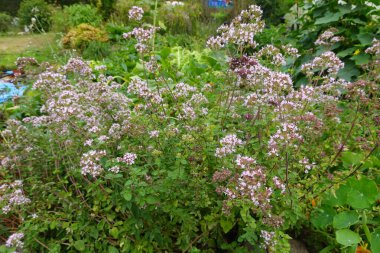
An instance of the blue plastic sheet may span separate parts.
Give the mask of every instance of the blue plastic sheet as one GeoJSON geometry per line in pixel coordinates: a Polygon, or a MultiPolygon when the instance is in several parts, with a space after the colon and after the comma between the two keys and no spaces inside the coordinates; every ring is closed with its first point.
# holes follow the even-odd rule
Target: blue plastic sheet
{"type": "Polygon", "coordinates": [[[16,87],[16,85],[12,83],[6,82],[0,79],[0,103],[3,103],[11,99],[16,96],[22,96],[27,87],[28,86],[18,85],[16,87]]]}
{"type": "Polygon", "coordinates": [[[224,8],[233,7],[233,1],[231,0],[208,0],[208,6],[214,8],[224,8]]]}

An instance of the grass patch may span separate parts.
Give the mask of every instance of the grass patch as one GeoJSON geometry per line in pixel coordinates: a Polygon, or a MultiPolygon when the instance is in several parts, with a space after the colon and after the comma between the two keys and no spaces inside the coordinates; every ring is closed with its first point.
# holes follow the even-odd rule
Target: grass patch
{"type": "Polygon", "coordinates": [[[35,57],[39,61],[48,61],[55,58],[55,54],[57,54],[58,49],[56,40],[57,40],[56,34],[52,33],[45,34],[38,34],[22,35],[0,36],[0,66],[12,68],[14,67],[14,63],[18,57],[35,57]]]}

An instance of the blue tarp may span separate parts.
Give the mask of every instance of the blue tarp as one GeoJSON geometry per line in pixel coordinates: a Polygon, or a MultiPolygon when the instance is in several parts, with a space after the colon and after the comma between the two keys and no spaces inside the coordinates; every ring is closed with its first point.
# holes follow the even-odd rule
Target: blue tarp
{"type": "Polygon", "coordinates": [[[22,96],[27,87],[28,86],[18,85],[16,86],[15,84],[8,82],[6,82],[0,79],[0,103],[3,103],[11,99],[16,96],[22,96]]]}

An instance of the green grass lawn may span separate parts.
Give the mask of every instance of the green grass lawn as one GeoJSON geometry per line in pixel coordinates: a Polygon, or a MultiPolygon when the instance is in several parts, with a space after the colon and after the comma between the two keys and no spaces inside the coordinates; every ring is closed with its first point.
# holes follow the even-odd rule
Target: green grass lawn
{"type": "Polygon", "coordinates": [[[0,36],[0,66],[11,68],[14,68],[14,63],[18,57],[35,57],[39,61],[47,61],[55,58],[54,56],[57,51],[57,36],[53,33],[49,33],[45,34],[41,34],[19,35],[12,35],[8,36],[6,35],[0,36]]]}

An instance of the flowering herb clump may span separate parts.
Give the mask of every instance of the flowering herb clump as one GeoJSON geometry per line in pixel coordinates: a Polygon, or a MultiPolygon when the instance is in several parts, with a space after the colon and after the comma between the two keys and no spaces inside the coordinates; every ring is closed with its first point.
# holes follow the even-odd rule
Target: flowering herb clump
{"type": "MultiPolygon", "coordinates": [[[[107,66],[96,66],[78,57],[69,59],[64,66],[41,65],[46,67],[33,84],[32,91],[39,94],[39,111],[35,114],[7,121],[7,127],[1,131],[1,160],[0,177],[6,179],[0,185],[0,206],[5,218],[1,222],[5,229],[4,243],[6,250],[40,252],[48,249],[54,252],[197,252],[201,250],[241,252],[290,252],[290,238],[300,228],[336,226],[324,214],[335,215],[335,205],[348,212],[353,221],[350,226],[359,226],[359,211],[376,209],[377,189],[369,179],[378,164],[379,127],[380,123],[379,109],[378,67],[378,39],[367,50],[374,60],[364,67],[368,72],[362,79],[351,82],[340,77],[344,64],[329,46],[341,40],[333,28],[322,34],[315,43],[325,48],[298,68],[303,76],[303,83],[294,80],[295,66],[291,65],[302,53],[290,45],[259,45],[254,38],[265,28],[260,7],[254,5],[218,29],[218,35],[206,42],[211,49],[204,50],[199,58],[217,62],[204,73],[194,57],[179,73],[180,53],[174,61],[171,54],[157,48],[154,27],[137,27],[123,36],[135,45],[141,69],[115,77],[107,75],[107,66]],[[363,192],[350,190],[351,196],[341,192],[355,186],[355,181],[366,182],[364,190],[376,188],[365,202],[357,198],[347,203],[335,203],[335,196],[328,199],[334,205],[319,213],[320,200],[330,191],[346,200],[363,192]],[[214,50],[226,57],[213,59],[214,50]]],[[[131,20],[142,20],[143,10],[135,6],[128,12],[131,20]]],[[[31,59],[19,59],[20,64],[37,63],[31,59]]],[[[361,217],[374,216],[372,211],[365,211],[361,217]]],[[[347,232],[350,227],[337,230],[337,234],[347,232]]],[[[375,233],[372,224],[367,223],[367,229],[375,233]]]]}

